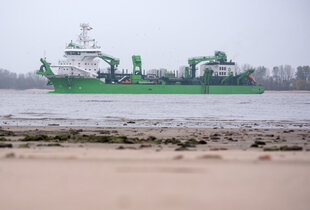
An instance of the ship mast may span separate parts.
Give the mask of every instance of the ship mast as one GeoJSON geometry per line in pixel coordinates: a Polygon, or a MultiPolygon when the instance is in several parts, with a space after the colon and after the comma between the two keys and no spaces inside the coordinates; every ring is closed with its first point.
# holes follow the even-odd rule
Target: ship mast
{"type": "Polygon", "coordinates": [[[88,34],[88,30],[90,30],[89,24],[85,23],[81,23],[80,25],[82,32],[79,36],[79,40],[78,40],[80,44],[81,44],[83,48],[89,48],[89,42],[93,41],[94,43],[95,39],[91,39],[89,38],[87,32],[88,34]]]}

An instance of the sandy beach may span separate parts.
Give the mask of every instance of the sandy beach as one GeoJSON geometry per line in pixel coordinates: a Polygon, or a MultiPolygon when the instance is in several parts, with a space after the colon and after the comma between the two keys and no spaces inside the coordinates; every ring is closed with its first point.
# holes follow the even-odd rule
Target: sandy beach
{"type": "Polygon", "coordinates": [[[305,209],[309,209],[310,203],[308,198],[310,181],[310,131],[306,129],[223,129],[189,128],[141,128],[127,127],[113,128],[91,127],[61,127],[57,126],[37,127],[20,127],[2,126],[0,134],[2,138],[0,152],[0,195],[1,209],[166,209],[305,209]]]}

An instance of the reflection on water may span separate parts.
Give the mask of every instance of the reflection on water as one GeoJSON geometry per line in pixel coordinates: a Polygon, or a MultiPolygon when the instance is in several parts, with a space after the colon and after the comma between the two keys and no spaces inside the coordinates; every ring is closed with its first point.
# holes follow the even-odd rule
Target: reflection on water
{"type": "Polygon", "coordinates": [[[50,94],[39,92],[30,92],[6,91],[0,93],[0,125],[46,125],[51,124],[89,126],[163,126],[168,127],[173,126],[202,127],[297,127],[310,128],[310,111],[309,109],[310,93],[267,93],[260,95],[117,95],[95,94],[50,94]]]}

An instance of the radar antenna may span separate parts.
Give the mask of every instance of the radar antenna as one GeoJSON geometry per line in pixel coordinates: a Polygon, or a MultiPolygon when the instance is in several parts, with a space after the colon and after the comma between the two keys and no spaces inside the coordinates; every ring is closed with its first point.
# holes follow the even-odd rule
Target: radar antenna
{"type": "Polygon", "coordinates": [[[85,48],[89,48],[89,42],[95,42],[95,39],[90,39],[88,36],[88,31],[92,29],[93,28],[89,27],[89,24],[87,23],[81,23],[80,25],[82,32],[79,36],[79,40],[78,40],[81,45],[85,48]]]}

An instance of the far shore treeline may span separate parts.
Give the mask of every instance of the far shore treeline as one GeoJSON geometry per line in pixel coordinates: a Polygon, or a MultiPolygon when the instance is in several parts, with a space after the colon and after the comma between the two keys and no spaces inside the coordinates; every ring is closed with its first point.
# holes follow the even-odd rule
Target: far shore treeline
{"type": "MultiPolygon", "coordinates": [[[[295,69],[289,65],[279,65],[281,66],[276,66],[271,69],[269,69],[263,66],[256,67],[253,76],[257,84],[264,85],[266,90],[310,90],[310,66],[299,66],[295,69]]],[[[254,67],[247,65],[243,65],[242,70],[248,69],[254,67]]]]}
{"type": "Polygon", "coordinates": [[[31,72],[24,74],[17,74],[0,68],[0,89],[17,89],[21,90],[28,89],[51,89],[52,87],[47,85],[47,79],[44,77],[35,74],[35,72],[31,72]]]}
{"type": "MultiPolygon", "coordinates": [[[[289,65],[284,65],[276,66],[271,69],[261,66],[255,68],[250,65],[246,64],[247,65],[237,66],[237,74],[241,73],[248,69],[253,68],[255,69],[253,76],[257,84],[264,85],[266,90],[310,90],[310,66],[299,66],[295,69],[289,65]]],[[[28,89],[52,89],[52,86],[48,86],[46,78],[35,74],[35,72],[32,72],[24,74],[17,74],[4,69],[0,69],[0,89],[21,89],[19,90],[28,89]]]]}

